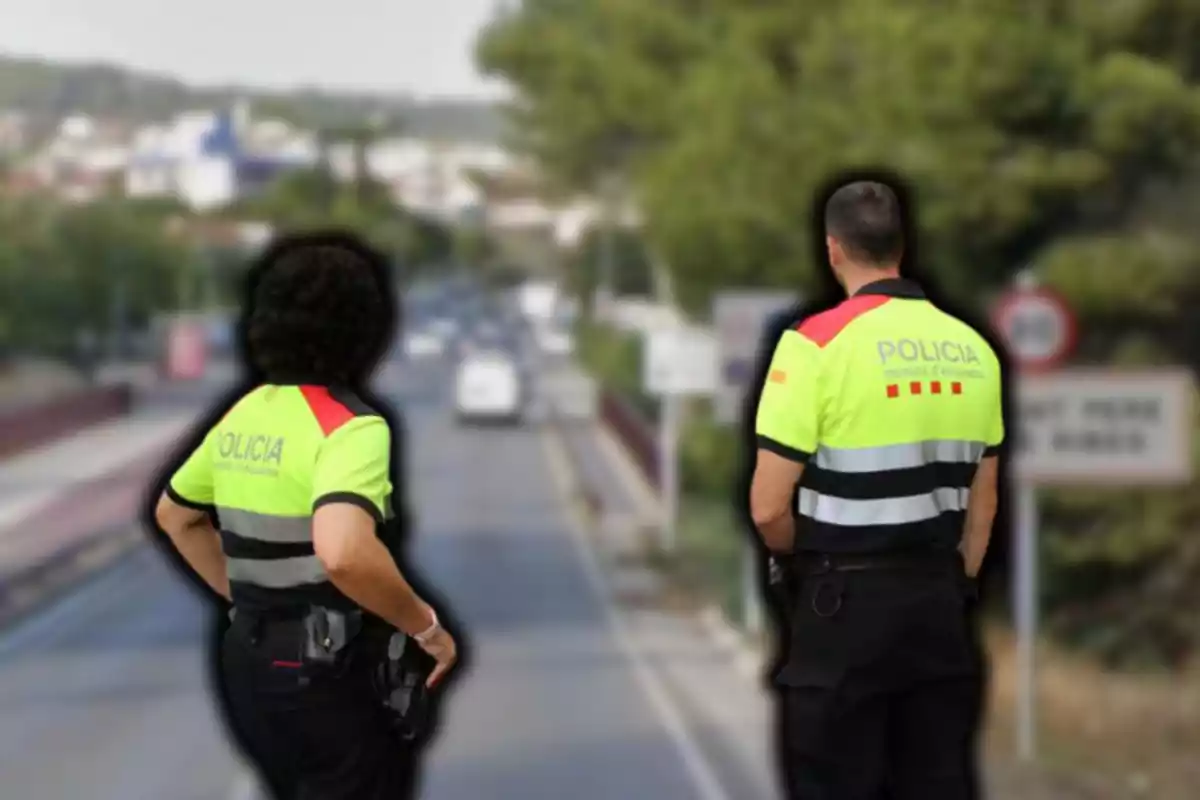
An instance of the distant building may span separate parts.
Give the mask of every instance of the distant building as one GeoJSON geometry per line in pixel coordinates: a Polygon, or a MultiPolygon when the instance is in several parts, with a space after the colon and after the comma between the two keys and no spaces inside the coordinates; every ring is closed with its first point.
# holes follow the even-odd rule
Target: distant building
{"type": "MultiPolygon", "coordinates": [[[[216,208],[258,192],[288,170],[315,166],[321,157],[317,135],[276,119],[252,119],[246,104],[223,111],[199,110],[179,114],[170,121],[133,130],[116,123],[76,114],[62,119],[45,147],[26,165],[32,172],[22,185],[23,192],[32,184],[42,185],[80,202],[116,188],[131,197],[174,197],[198,211],[216,208]]],[[[451,222],[484,218],[486,196],[476,176],[483,174],[503,174],[515,168],[512,156],[496,144],[396,136],[378,139],[368,145],[364,154],[367,173],[387,187],[396,203],[426,217],[451,222]]],[[[353,180],[356,166],[353,144],[334,143],[327,154],[333,175],[343,181],[353,180]]],[[[0,146],[5,140],[5,120],[0,117],[0,146]]]]}
{"type": "Polygon", "coordinates": [[[0,113],[0,154],[6,155],[19,152],[29,145],[29,128],[28,121],[24,115],[18,112],[7,111],[0,113]]]}
{"type": "MultiPolygon", "coordinates": [[[[479,215],[484,200],[483,195],[472,176],[474,172],[502,170],[510,166],[511,156],[496,145],[459,142],[445,142],[404,137],[377,140],[367,150],[365,157],[367,170],[373,178],[388,186],[395,201],[407,209],[432,218],[454,221],[479,215]]],[[[330,158],[333,171],[340,179],[351,179],[354,173],[353,148],[347,144],[331,148],[330,158]]]]}
{"type": "Polygon", "coordinates": [[[298,137],[276,136],[271,149],[262,147],[261,137],[250,122],[247,111],[243,107],[223,112],[192,112],[178,116],[171,125],[150,127],[138,132],[133,144],[125,175],[125,188],[128,195],[136,197],[174,196],[195,210],[205,210],[226,205],[239,198],[257,193],[282,173],[312,165],[317,157],[315,145],[298,137]]]}
{"type": "MultiPolygon", "coordinates": [[[[529,168],[517,168],[501,172],[474,174],[474,180],[486,206],[485,225],[495,231],[544,231],[558,247],[571,248],[580,244],[588,230],[602,223],[604,218],[602,206],[594,199],[583,197],[551,199],[550,193],[529,168]]],[[[635,228],[641,220],[634,209],[626,208],[619,213],[616,222],[623,227],[635,228]]]]}
{"type": "Polygon", "coordinates": [[[61,121],[49,140],[22,168],[30,182],[37,183],[73,202],[87,202],[114,191],[118,184],[128,156],[126,133],[119,125],[94,119],[85,115],[73,115],[61,121]]]}

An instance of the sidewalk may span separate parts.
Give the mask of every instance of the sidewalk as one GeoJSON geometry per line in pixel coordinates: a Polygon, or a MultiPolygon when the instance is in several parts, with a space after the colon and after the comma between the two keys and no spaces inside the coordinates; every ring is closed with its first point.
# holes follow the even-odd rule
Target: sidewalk
{"type": "Polygon", "coordinates": [[[606,463],[596,440],[596,427],[581,427],[576,431],[549,430],[547,443],[552,472],[569,498],[593,480],[599,483],[587,488],[601,495],[602,515],[586,523],[584,508],[577,508],[581,525],[574,530],[614,605],[619,608],[619,636],[628,640],[637,657],[655,676],[653,682],[667,698],[666,703],[678,712],[680,725],[698,748],[703,772],[710,774],[720,786],[705,795],[716,800],[773,800],[779,796],[771,742],[771,710],[768,696],[755,681],[739,671],[737,661],[728,651],[716,646],[698,619],[658,607],[656,575],[625,562],[633,544],[630,531],[619,523],[629,521],[631,504],[614,465],[606,463]],[[615,516],[603,512],[604,508],[619,508],[615,516]]]}
{"type": "Polygon", "coordinates": [[[74,435],[0,462],[0,590],[21,582],[28,575],[50,569],[58,558],[70,556],[95,540],[130,532],[149,483],[182,434],[193,421],[200,409],[168,412],[150,407],[135,410],[130,416],[92,426],[74,435]]]}
{"type": "MultiPolygon", "coordinates": [[[[588,538],[620,596],[622,587],[631,588],[637,599],[627,611],[632,635],[659,671],[666,676],[690,714],[710,734],[731,743],[742,774],[770,774],[772,761],[773,704],[764,684],[765,656],[714,608],[697,616],[676,614],[656,607],[652,576],[621,565],[632,544],[629,528],[618,523],[628,519],[630,506],[638,516],[655,512],[658,501],[621,445],[598,423],[590,431],[574,433],[563,447],[573,463],[570,467],[577,481],[598,481],[604,505],[620,509],[616,515],[604,514],[588,538]]],[[[1099,779],[1086,786],[1035,768],[1021,767],[1006,760],[986,758],[985,767],[986,796],[995,800],[1116,800],[1139,794],[1099,779]]]]}

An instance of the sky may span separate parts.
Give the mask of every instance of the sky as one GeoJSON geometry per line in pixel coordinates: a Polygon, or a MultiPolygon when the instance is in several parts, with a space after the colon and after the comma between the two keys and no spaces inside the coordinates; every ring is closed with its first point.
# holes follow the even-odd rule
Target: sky
{"type": "Polygon", "coordinates": [[[493,98],[503,95],[503,86],[480,78],[473,65],[473,42],[498,5],[497,0],[338,0],[306,3],[277,0],[0,0],[0,53],[68,61],[101,61],[168,74],[198,85],[236,83],[268,88],[311,86],[339,90],[384,91],[426,97],[493,98]]]}

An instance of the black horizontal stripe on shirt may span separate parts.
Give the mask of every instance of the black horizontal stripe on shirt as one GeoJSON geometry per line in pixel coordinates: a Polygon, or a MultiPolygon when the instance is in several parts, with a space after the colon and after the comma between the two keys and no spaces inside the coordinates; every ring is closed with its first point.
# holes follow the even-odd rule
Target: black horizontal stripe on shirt
{"type": "Polygon", "coordinates": [[[357,506],[370,514],[377,524],[383,524],[384,518],[378,506],[370,499],[360,494],[349,492],[333,492],[321,496],[313,502],[313,511],[324,505],[334,503],[346,503],[357,506]]]}
{"type": "Polygon", "coordinates": [[[787,445],[770,438],[760,434],[756,436],[758,448],[769,451],[789,460],[801,463],[807,463],[812,456],[812,453],[787,445]]]}
{"type": "Polygon", "coordinates": [[[168,483],[165,487],[164,491],[168,498],[179,505],[196,511],[205,512],[211,514],[215,514],[215,506],[211,504],[200,503],[186,498],[180,494],[168,483]]]}
{"type": "Polygon", "coordinates": [[[904,553],[921,552],[948,553],[956,550],[962,537],[965,515],[964,511],[945,511],[935,518],[912,523],[884,525],[848,526],[819,522],[807,517],[796,518],[795,550],[800,552],[839,554],[904,553]]]}
{"type": "Polygon", "coordinates": [[[254,560],[269,560],[311,556],[315,554],[312,542],[285,543],[271,542],[245,537],[231,531],[221,530],[222,548],[226,558],[254,560]]]}
{"type": "Polygon", "coordinates": [[[303,613],[309,606],[319,606],[340,610],[349,610],[355,608],[355,604],[328,582],[297,587],[279,588],[270,588],[240,581],[231,581],[230,585],[233,604],[236,608],[252,612],[267,612],[273,610],[288,610],[303,613]]]}
{"type": "Polygon", "coordinates": [[[975,463],[934,462],[916,467],[860,473],[833,471],[811,463],[806,467],[800,486],[823,495],[850,500],[876,500],[897,497],[907,497],[930,493],[939,488],[961,489],[970,487],[978,467],[975,463]]]}

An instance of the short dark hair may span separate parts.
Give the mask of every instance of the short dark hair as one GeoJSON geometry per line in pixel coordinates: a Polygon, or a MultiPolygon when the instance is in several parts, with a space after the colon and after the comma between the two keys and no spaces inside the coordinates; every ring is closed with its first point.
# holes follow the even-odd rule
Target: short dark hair
{"type": "Polygon", "coordinates": [[[388,349],[397,322],[385,258],[356,236],[343,233],[311,233],[277,239],[261,257],[250,278],[249,293],[250,307],[244,323],[244,341],[251,364],[269,381],[332,384],[355,383],[365,378],[388,349]]]}
{"type": "Polygon", "coordinates": [[[896,192],[884,183],[876,181],[856,181],[838,188],[828,199],[825,210],[825,226],[827,234],[837,240],[852,258],[872,264],[880,265],[896,261],[903,254],[904,242],[902,210],[896,192]]]}

